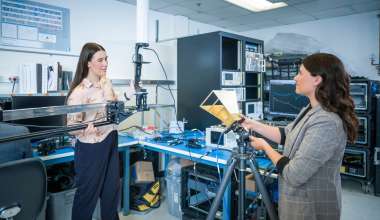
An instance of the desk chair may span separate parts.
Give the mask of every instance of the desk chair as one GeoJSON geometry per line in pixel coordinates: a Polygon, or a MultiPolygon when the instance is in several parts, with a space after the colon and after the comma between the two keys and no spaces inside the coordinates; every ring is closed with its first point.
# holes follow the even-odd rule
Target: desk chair
{"type": "MultiPolygon", "coordinates": [[[[1,143],[0,144],[0,164],[3,163],[32,157],[32,149],[31,144],[29,139],[22,139],[20,140],[12,141],[1,143]]],[[[26,127],[18,125],[9,124],[0,122],[0,138],[8,137],[16,135],[24,134],[29,133],[29,131],[26,127]]]]}
{"type": "Polygon", "coordinates": [[[47,183],[45,166],[40,159],[34,158],[30,159],[26,159],[9,162],[0,165],[0,219],[15,220],[35,220],[40,212],[42,211],[46,196],[47,188],[47,183]]]}

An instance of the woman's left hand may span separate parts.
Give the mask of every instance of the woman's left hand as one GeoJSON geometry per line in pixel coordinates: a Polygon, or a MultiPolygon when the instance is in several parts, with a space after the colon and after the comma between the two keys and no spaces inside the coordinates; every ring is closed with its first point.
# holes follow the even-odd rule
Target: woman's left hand
{"type": "Polygon", "coordinates": [[[116,98],[114,91],[112,87],[112,85],[111,80],[105,77],[102,77],[100,81],[101,87],[104,91],[105,96],[107,100],[115,100],[116,98]]]}
{"type": "Polygon", "coordinates": [[[100,80],[101,89],[102,88],[106,90],[108,89],[112,89],[112,85],[111,80],[110,80],[104,75],[100,80]]]}
{"type": "Polygon", "coordinates": [[[136,90],[134,86],[134,80],[131,80],[129,85],[126,87],[125,91],[125,95],[127,99],[128,100],[129,100],[136,94],[136,90]]]}
{"type": "Polygon", "coordinates": [[[264,149],[270,145],[262,138],[259,138],[251,136],[249,137],[250,141],[250,145],[256,149],[257,150],[266,150],[264,149]]]}

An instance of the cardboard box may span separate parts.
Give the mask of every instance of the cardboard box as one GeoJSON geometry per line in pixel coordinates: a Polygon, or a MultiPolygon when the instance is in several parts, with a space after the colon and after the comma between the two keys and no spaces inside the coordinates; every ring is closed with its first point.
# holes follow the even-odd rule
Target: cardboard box
{"type": "Polygon", "coordinates": [[[152,162],[148,161],[138,161],[132,165],[131,170],[131,181],[133,184],[146,183],[151,183],[155,181],[154,173],[153,169],[152,162]]]}
{"type": "Polygon", "coordinates": [[[193,161],[181,158],[180,161],[181,167],[185,167],[189,166],[194,165],[194,162],[193,161]]]}

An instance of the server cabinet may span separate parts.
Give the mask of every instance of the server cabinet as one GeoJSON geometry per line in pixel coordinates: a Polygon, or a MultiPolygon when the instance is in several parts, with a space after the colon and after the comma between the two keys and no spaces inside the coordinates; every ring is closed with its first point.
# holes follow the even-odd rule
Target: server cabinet
{"type": "Polygon", "coordinates": [[[374,161],[375,179],[374,188],[375,194],[376,196],[380,196],[380,94],[379,94],[375,96],[376,98],[376,142],[374,152],[374,161]]]}
{"type": "MultiPolygon", "coordinates": [[[[224,32],[212,32],[178,39],[177,45],[178,103],[178,120],[187,119],[186,129],[193,129],[195,128],[203,130],[207,127],[220,123],[219,121],[199,107],[201,103],[212,90],[232,90],[237,92],[240,109],[244,115],[246,112],[246,103],[257,102],[262,102],[262,74],[265,69],[265,63],[263,53],[263,41],[224,32]]],[[[255,111],[262,111],[262,108],[255,111]]]]}

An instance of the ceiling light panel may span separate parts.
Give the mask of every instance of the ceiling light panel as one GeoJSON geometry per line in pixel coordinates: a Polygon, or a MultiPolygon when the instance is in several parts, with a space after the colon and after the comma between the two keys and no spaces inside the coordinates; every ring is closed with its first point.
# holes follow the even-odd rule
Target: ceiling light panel
{"type": "Polygon", "coordinates": [[[230,2],[230,3],[247,9],[251,11],[256,12],[271,10],[287,6],[288,5],[284,2],[279,2],[273,3],[266,0],[225,0],[226,2],[230,2]]]}

